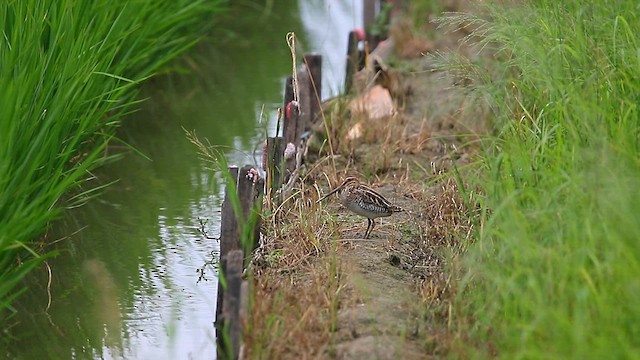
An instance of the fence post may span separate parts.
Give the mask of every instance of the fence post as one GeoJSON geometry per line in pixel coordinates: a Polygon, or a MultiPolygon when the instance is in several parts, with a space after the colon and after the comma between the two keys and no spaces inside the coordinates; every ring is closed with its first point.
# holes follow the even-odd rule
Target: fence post
{"type": "Polygon", "coordinates": [[[363,22],[364,28],[367,32],[371,25],[375,22],[376,12],[376,8],[377,0],[364,0],[363,5],[363,22]]]}
{"type": "MultiPolygon", "coordinates": [[[[238,222],[234,212],[231,197],[233,194],[231,188],[237,189],[237,183],[239,170],[237,166],[228,166],[229,176],[222,207],[220,235],[220,257],[218,271],[222,276],[226,276],[227,270],[227,254],[231,251],[239,249],[240,243],[240,235],[238,231],[238,222]]],[[[219,280],[217,288],[216,310],[215,327],[218,334],[217,338],[218,346],[224,348],[223,340],[224,326],[224,320],[222,314],[225,290],[223,283],[219,280]]]]}
{"type": "Polygon", "coordinates": [[[241,340],[242,324],[240,317],[242,272],[245,264],[245,257],[249,262],[251,253],[255,247],[260,235],[260,211],[264,182],[253,167],[246,165],[239,170],[236,166],[229,167],[230,182],[227,186],[225,197],[222,208],[221,241],[219,268],[220,280],[218,284],[217,304],[215,326],[217,333],[217,346],[218,358],[238,358],[241,340]],[[240,212],[236,214],[233,205],[233,196],[237,197],[240,212]]]}
{"type": "MultiPolygon", "coordinates": [[[[288,76],[285,81],[284,98],[283,108],[286,108],[287,104],[294,100],[293,83],[293,78],[292,76],[288,76]]],[[[285,114],[285,122],[286,120],[286,112],[285,114]]],[[[276,136],[279,134],[275,134],[276,136]]]]}
{"type": "Polygon", "coordinates": [[[314,122],[321,110],[322,98],[322,55],[315,53],[309,53],[304,55],[304,63],[308,70],[310,81],[309,95],[310,99],[310,114],[309,121],[314,122]]]}
{"type": "Polygon", "coordinates": [[[364,33],[360,30],[349,31],[346,61],[345,82],[345,86],[344,93],[348,93],[351,89],[354,74],[358,71],[361,65],[361,59],[360,52],[358,46],[359,41],[364,40],[364,33]]]}
{"type": "Polygon", "coordinates": [[[284,157],[286,172],[285,179],[285,183],[289,175],[295,170],[296,162],[295,156],[299,146],[302,129],[300,123],[300,110],[299,103],[295,101],[292,101],[286,105],[285,112],[285,120],[283,128],[283,139],[285,146],[284,157]],[[292,146],[295,151],[293,155],[289,153],[292,146]]]}
{"type": "Polygon", "coordinates": [[[225,197],[222,206],[220,235],[220,253],[221,259],[228,251],[239,248],[240,242],[239,234],[237,230],[238,226],[238,222],[234,212],[231,197],[233,194],[229,192],[232,187],[237,191],[238,181],[238,175],[239,171],[237,166],[229,166],[228,170],[229,172],[229,179],[233,183],[228,184],[225,193],[225,197]]]}
{"type": "Polygon", "coordinates": [[[245,222],[240,230],[244,232],[246,243],[242,244],[242,248],[245,253],[245,257],[249,259],[251,253],[255,248],[260,236],[260,227],[261,223],[260,219],[261,197],[263,192],[264,182],[259,176],[256,170],[251,165],[246,165],[240,169],[238,181],[238,194],[243,217],[245,222]],[[245,228],[246,224],[254,226],[251,228],[245,228]],[[255,222],[251,224],[252,217],[255,222]]]}
{"type": "Polygon", "coordinates": [[[221,318],[216,319],[217,336],[217,357],[222,359],[227,358],[237,359],[238,357],[241,343],[242,323],[240,318],[241,292],[243,265],[243,253],[241,249],[231,251],[225,256],[226,270],[223,274],[226,284],[226,288],[223,295],[223,302],[221,312],[221,318]]]}
{"type": "Polygon", "coordinates": [[[311,105],[312,101],[311,90],[311,85],[310,72],[308,71],[306,66],[302,66],[298,73],[299,98],[300,116],[298,128],[300,129],[300,133],[310,129],[311,121],[311,105]]]}
{"type": "Polygon", "coordinates": [[[281,187],[283,178],[282,173],[282,162],[284,150],[282,137],[269,137],[267,140],[266,152],[267,150],[267,176],[270,178],[271,184],[270,183],[271,196],[274,196],[276,191],[281,187]]]}
{"type": "Polygon", "coordinates": [[[261,177],[254,181],[254,193],[257,204],[254,205],[254,211],[258,211],[258,217],[254,229],[254,243],[251,251],[255,250],[259,244],[261,236],[262,220],[262,208],[264,192],[265,182],[261,177]]]}

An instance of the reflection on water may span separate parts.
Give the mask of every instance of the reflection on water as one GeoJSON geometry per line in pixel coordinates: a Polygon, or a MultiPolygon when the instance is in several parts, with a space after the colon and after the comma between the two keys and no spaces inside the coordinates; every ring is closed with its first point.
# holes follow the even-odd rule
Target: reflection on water
{"type": "Polygon", "coordinates": [[[126,120],[119,136],[148,156],[151,161],[130,153],[125,158],[102,169],[97,175],[102,184],[119,178],[117,183],[83,207],[69,212],[47,236],[50,241],[66,238],[57,243],[60,255],[48,262],[52,273],[50,279],[46,268],[29,278],[29,292],[20,298],[19,314],[11,319],[12,331],[18,338],[5,353],[10,358],[34,359],[105,358],[147,359],[198,359],[215,357],[214,321],[217,281],[215,271],[207,272],[208,281],[197,283],[198,271],[217,249],[218,242],[201,236],[198,219],[207,219],[206,231],[217,236],[223,190],[219,185],[219,175],[213,174],[198,159],[195,147],[186,140],[184,129],[193,130],[212,143],[237,149],[228,153],[231,164],[253,163],[251,152],[262,141],[267,126],[273,131],[274,110],[281,104],[284,77],[290,72],[290,55],[284,39],[287,31],[296,31],[302,46],[325,55],[324,82],[334,95],[341,81],[347,31],[352,28],[353,10],[350,1],[301,1],[300,8],[294,0],[277,1],[266,11],[258,6],[246,6],[228,23],[217,25],[217,32],[187,56],[182,66],[192,69],[190,73],[156,78],[146,85],[144,96],[149,97],[142,110],[131,115],[126,120]],[[305,39],[301,17],[305,28],[320,37],[305,39]],[[272,123],[258,121],[262,111],[272,123]],[[330,25],[329,19],[343,23],[330,25]]]}
{"type": "Polygon", "coordinates": [[[343,90],[345,72],[346,68],[345,61],[348,37],[348,32],[358,27],[362,27],[362,0],[355,0],[338,1],[334,0],[307,0],[300,2],[300,17],[308,37],[309,42],[313,50],[323,55],[323,99],[336,96],[343,90]]]}
{"type": "Polygon", "coordinates": [[[118,337],[121,332],[121,315],[119,307],[119,293],[116,285],[104,262],[98,259],[88,259],[83,261],[82,268],[84,275],[89,281],[90,290],[96,297],[96,301],[94,302],[91,310],[96,316],[96,321],[103,324],[106,331],[105,343],[110,347],[118,346],[118,337]]]}

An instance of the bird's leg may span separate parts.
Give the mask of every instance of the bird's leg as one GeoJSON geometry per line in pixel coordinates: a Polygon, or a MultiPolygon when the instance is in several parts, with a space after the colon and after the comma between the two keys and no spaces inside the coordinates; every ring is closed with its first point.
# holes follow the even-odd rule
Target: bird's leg
{"type": "Polygon", "coordinates": [[[369,235],[370,235],[374,228],[376,224],[374,219],[370,219],[371,221],[371,229],[369,231],[369,235]]]}
{"type": "Polygon", "coordinates": [[[371,219],[368,218],[368,225],[367,229],[365,233],[365,239],[369,239],[368,238],[375,225],[375,222],[371,219]]]}

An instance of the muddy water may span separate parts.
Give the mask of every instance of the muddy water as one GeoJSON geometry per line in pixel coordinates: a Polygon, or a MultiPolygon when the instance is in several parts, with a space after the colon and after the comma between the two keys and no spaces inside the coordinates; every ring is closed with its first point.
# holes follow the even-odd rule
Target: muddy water
{"type": "MultiPolygon", "coordinates": [[[[199,219],[206,220],[205,229],[212,237],[217,236],[223,189],[219,184],[219,177],[199,161],[195,147],[186,140],[184,129],[195,130],[199,136],[225,148],[230,163],[252,163],[255,145],[262,141],[266,130],[273,134],[275,108],[280,105],[284,79],[291,69],[290,56],[284,40],[288,31],[296,31],[301,47],[325,55],[323,80],[325,97],[337,94],[343,82],[347,32],[359,22],[360,1],[341,1],[301,0],[299,5],[294,1],[277,1],[269,8],[244,8],[231,24],[219,25],[220,29],[187,55],[180,65],[191,72],[156,78],[146,85],[142,95],[149,98],[140,111],[125,118],[120,137],[146,155],[149,160],[130,152],[122,159],[101,169],[96,175],[100,183],[117,182],[83,207],[70,211],[47,235],[49,241],[65,239],[57,243],[58,256],[48,261],[51,277],[46,268],[30,277],[27,284],[29,291],[20,298],[17,315],[10,319],[11,333],[17,336],[10,348],[0,352],[0,356],[25,359],[111,358],[140,359],[209,359],[215,357],[214,321],[217,278],[215,270],[208,267],[202,282],[197,271],[218,251],[218,241],[202,237],[199,219]]],[[[118,152],[124,150],[114,145],[109,151],[118,152]]]]}

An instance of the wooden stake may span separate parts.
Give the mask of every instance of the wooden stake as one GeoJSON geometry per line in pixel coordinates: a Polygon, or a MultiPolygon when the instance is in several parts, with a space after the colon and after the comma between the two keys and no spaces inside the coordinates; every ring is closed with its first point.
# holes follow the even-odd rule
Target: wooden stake
{"type": "Polygon", "coordinates": [[[226,287],[223,295],[222,314],[221,318],[216,320],[217,336],[217,357],[223,359],[237,359],[238,357],[241,343],[242,323],[240,318],[241,292],[243,265],[243,254],[242,250],[232,250],[225,257],[226,268],[224,272],[226,287]]]}
{"type": "Polygon", "coordinates": [[[269,137],[267,140],[267,172],[271,182],[271,196],[275,195],[275,192],[281,187],[283,178],[282,174],[282,170],[284,147],[282,137],[269,137]]]}
{"type": "Polygon", "coordinates": [[[348,93],[351,89],[353,79],[353,75],[357,72],[359,64],[359,60],[358,41],[359,43],[358,35],[356,31],[350,31],[348,37],[347,58],[346,62],[345,83],[345,87],[344,92],[348,93]]]}
{"type": "Polygon", "coordinates": [[[264,180],[260,178],[257,171],[251,165],[245,165],[240,171],[238,181],[238,192],[243,219],[244,221],[240,230],[243,235],[241,238],[244,242],[241,247],[245,253],[245,259],[250,260],[251,254],[259,240],[260,234],[262,197],[264,186],[264,180]],[[252,225],[250,222],[253,217],[255,221],[252,225]],[[248,228],[244,227],[252,226],[248,228]]]}
{"type": "Polygon", "coordinates": [[[295,160],[295,152],[291,158],[291,156],[287,157],[288,153],[288,148],[293,146],[296,152],[300,142],[300,137],[302,133],[302,129],[300,125],[300,108],[298,102],[292,101],[286,105],[284,118],[283,135],[285,157],[284,157],[286,172],[284,182],[288,182],[288,177],[294,170],[296,165],[295,160]]]}
{"type": "Polygon", "coordinates": [[[377,0],[364,0],[363,7],[363,23],[364,27],[367,32],[372,24],[375,22],[375,18],[377,14],[377,0]]]}
{"type": "Polygon", "coordinates": [[[299,129],[303,132],[310,129],[312,119],[311,118],[311,106],[313,97],[312,96],[312,87],[311,82],[310,73],[307,68],[304,64],[298,72],[299,100],[300,112],[299,129]]]}
{"type": "Polygon", "coordinates": [[[237,191],[238,179],[238,175],[239,171],[237,166],[230,166],[228,169],[230,176],[233,182],[232,184],[227,184],[224,201],[222,206],[220,235],[220,254],[221,258],[229,251],[240,248],[240,235],[238,231],[238,222],[234,212],[231,197],[234,194],[230,192],[233,186],[233,191],[237,191]]]}
{"type": "Polygon", "coordinates": [[[309,121],[314,122],[321,110],[322,96],[322,55],[315,53],[304,54],[304,63],[308,70],[310,81],[310,112],[309,121]]]}
{"type": "MultiPolygon", "coordinates": [[[[237,219],[234,213],[231,196],[233,196],[232,187],[237,188],[237,182],[239,170],[237,166],[231,166],[228,168],[229,174],[229,182],[226,187],[225,196],[222,207],[220,235],[220,258],[218,266],[218,271],[223,277],[227,270],[227,254],[231,251],[239,249],[240,239],[238,229],[238,224],[237,219]]],[[[218,347],[220,347],[222,340],[222,335],[224,327],[223,315],[222,314],[225,290],[222,281],[219,281],[217,288],[216,311],[215,326],[218,334],[218,347]]]]}
{"type": "MultiPolygon", "coordinates": [[[[292,76],[288,76],[286,79],[285,83],[284,98],[283,109],[286,109],[287,104],[294,100],[293,84],[293,80],[292,76]]],[[[286,111],[284,118],[286,122],[286,111]]],[[[278,135],[277,133],[276,136],[278,135]]]]}

